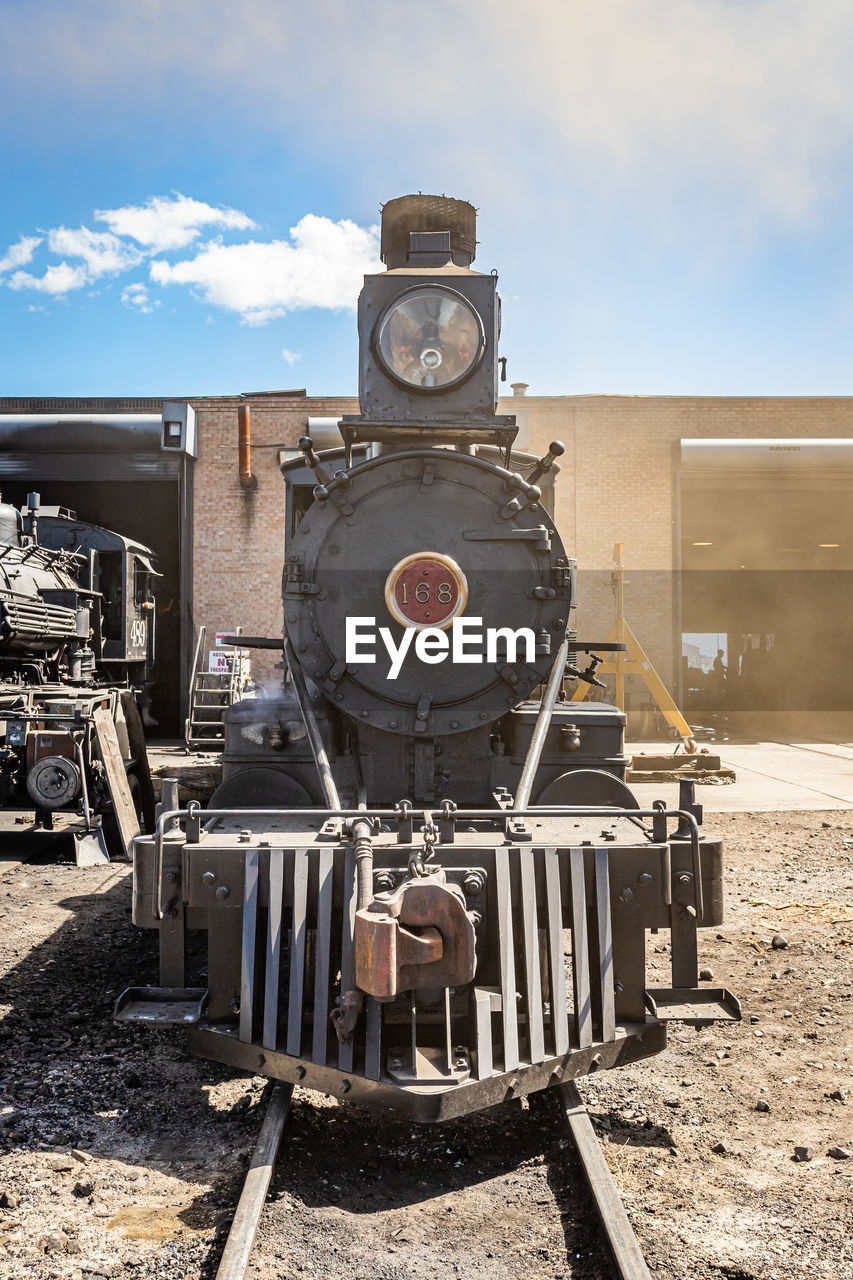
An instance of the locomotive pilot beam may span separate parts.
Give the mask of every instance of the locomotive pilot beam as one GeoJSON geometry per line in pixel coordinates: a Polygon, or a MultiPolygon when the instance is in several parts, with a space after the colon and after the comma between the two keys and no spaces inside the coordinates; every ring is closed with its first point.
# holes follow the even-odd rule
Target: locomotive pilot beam
{"type": "Polygon", "coordinates": [[[580,671],[577,656],[597,648],[572,630],[578,570],[545,506],[539,484],[564,449],[557,440],[541,460],[512,456],[515,419],[497,414],[499,306],[495,277],[471,270],[476,237],[474,208],[446,197],[410,196],[384,206],[382,240],[386,272],[366,278],[359,305],[361,413],[341,420],[344,449],[317,452],[308,437],[299,442],[303,457],[283,461],[287,532],[282,583],[284,681],[271,696],[248,698],[227,711],[222,784],[205,812],[194,806],[162,812],[155,833],[135,841],[133,920],[160,933],[161,987],[125,991],[115,1011],[121,1021],[188,1025],[192,1050],[219,1061],[357,1101],[396,1108],[421,1121],[441,1120],[661,1051],[668,1020],[702,1023],[741,1016],[729,992],[698,985],[697,929],[722,923],[721,840],[700,832],[701,810],[685,783],[677,810],[641,809],[625,781],[624,714],[612,705],[569,701],[574,681],[595,682],[596,656],[580,671]],[[646,987],[645,932],[670,929],[673,973],[666,989],[646,987]],[[184,946],[185,929],[207,933],[206,980],[196,980],[184,946]]]}

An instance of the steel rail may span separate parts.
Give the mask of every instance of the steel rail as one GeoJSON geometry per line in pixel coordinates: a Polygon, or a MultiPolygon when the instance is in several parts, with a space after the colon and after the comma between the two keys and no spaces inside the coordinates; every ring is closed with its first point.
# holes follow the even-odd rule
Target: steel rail
{"type": "MultiPolygon", "coordinates": [[[[651,1280],[642,1252],[606,1162],[586,1108],[574,1082],[566,1081],[555,1090],[578,1154],[609,1247],[618,1270],[618,1280],[651,1280]]],[[[255,1149],[216,1274],[216,1280],[245,1280],[285,1125],[294,1085],[279,1081],[274,1086],[255,1149]]]]}
{"type": "Polygon", "coordinates": [[[225,1246],[216,1274],[216,1280],[244,1280],[267,1195],[292,1095],[293,1085],[278,1081],[274,1087],[225,1246]]]}
{"type": "Polygon", "coordinates": [[[611,1251],[618,1269],[619,1280],[652,1280],[626,1211],[603,1154],[586,1108],[573,1081],[567,1081],[558,1086],[559,1098],[591,1192],[611,1251]]]}

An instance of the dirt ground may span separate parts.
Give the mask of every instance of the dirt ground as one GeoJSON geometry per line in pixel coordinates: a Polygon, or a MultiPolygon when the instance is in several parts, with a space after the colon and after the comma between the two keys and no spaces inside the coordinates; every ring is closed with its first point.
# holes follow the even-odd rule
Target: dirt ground
{"type": "MultiPolygon", "coordinates": [[[[842,1280],[853,1272],[853,1085],[853,812],[718,815],[710,823],[727,838],[727,923],[702,933],[700,963],[743,999],[744,1022],[700,1030],[671,1027],[669,1050],[654,1060],[580,1083],[652,1274],[663,1280],[787,1280],[802,1277],[842,1280]],[[795,1147],[810,1148],[811,1159],[795,1159],[795,1147]]],[[[153,940],[130,925],[128,869],[0,863],[0,1271],[1,1280],[100,1277],[212,1277],[262,1114],[264,1084],[187,1056],[178,1031],[143,1032],[111,1024],[111,1001],[124,986],[156,978],[153,940]]],[[[387,1278],[437,1272],[488,1280],[588,1280],[613,1274],[552,1097],[512,1103],[443,1127],[419,1128],[297,1090],[257,1249],[255,1280],[297,1275],[387,1278]]],[[[649,938],[650,985],[665,985],[669,949],[664,934],[649,938]]]]}

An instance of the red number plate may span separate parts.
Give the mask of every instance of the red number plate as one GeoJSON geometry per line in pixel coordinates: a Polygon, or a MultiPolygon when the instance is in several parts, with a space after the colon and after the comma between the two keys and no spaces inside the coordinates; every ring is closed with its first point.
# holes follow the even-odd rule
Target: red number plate
{"type": "Polygon", "coordinates": [[[439,553],[423,552],[406,557],[392,569],[386,581],[385,598],[389,610],[396,620],[404,625],[422,629],[431,627],[446,628],[463,609],[467,601],[468,589],[464,574],[454,560],[439,553]]]}

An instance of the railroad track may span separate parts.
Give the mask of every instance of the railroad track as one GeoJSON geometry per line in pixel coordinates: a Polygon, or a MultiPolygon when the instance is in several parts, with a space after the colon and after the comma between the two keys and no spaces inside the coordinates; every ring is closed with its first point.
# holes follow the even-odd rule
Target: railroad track
{"type": "MultiPolygon", "coordinates": [[[[614,1280],[652,1280],[585,1106],[574,1082],[568,1081],[559,1086],[555,1092],[573,1142],[615,1265],[614,1280]]],[[[274,1086],[216,1275],[216,1280],[244,1280],[248,1274],[254,1245],[287,1119],[293,1086],[279,1081],[274,1086]]]]}

